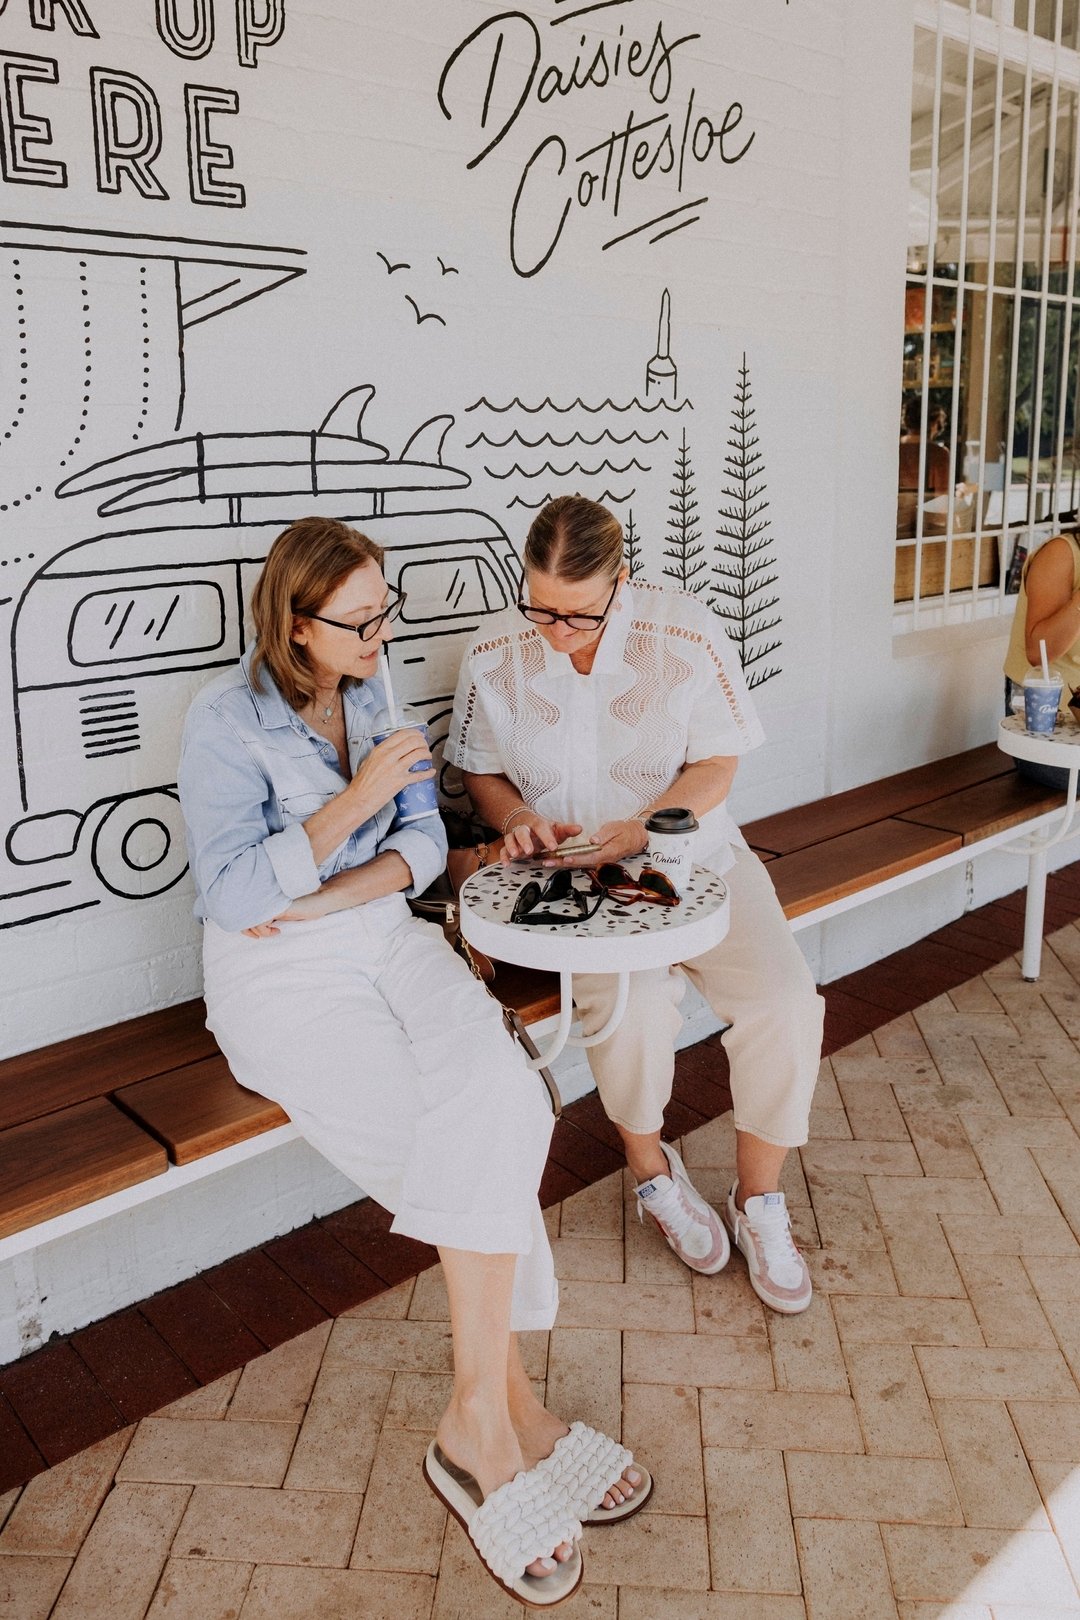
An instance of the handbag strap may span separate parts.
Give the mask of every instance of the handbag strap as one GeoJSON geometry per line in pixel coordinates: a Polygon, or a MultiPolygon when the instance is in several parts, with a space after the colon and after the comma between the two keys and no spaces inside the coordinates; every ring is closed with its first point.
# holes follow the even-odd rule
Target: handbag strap
{"type": "MultiPolygon", "coordinates": [[[[444,882],[439,884],[437,893],[430,892],[409,902],[414,911],[440,923],[448,943],[466,962],[475,977],[499,1006],[506,1029],[533,1061],[539,1059],[540,1053],[517,1009],[505,1006],[491,988],[496,972],[495,965],[487,956],[470,946],[460,930],[460,911],[457,896],[466,878],[488,862],[489,845],[479,844],[473,847],[449,850],[444,882]]],[[[557,1084],[548,1067],[539,1065],[536,1070],[546,1090],[555,1119],[562,1117],[562,1102],[557,1084]]]]}
{"type": "MultiPolygon", "coordinates": [[[[504,1024],[526,1052],[531,1059],[539,1059],[540,1053],[527,1028],[516,1009],[503,1006],[504,1024]]],[[[548,1067],[541,1065],[536,1069],[547,1091],[555,1120],[562,1117],[562,1099],[556,1082],[548,1067]]]]}

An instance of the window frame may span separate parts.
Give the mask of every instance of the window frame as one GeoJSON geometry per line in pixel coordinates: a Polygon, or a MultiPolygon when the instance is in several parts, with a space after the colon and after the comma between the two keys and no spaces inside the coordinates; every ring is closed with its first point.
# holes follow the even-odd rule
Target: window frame
{"type": "MultiPolygon", "coordinates": [[[[1006,591],[1013,545],[1024,545],[1028,555],[1060,526],[1056,515],[1066,471],[1064,441],[1069,404],[1070,361],[1080,328],[1080,291],[1076,282],[1077,229],[1080,224],[1080,50],[1061,43],[1067,0],[1054,0],[1054,40],[1035,33],[1036,0],[1027,5],[1026,28],[1015,27],[1014,18],[1026,0],[914,0],[914,51],[922,38],[933,41],[934,77],[926,263],[921,270],[909,259],[904,288],[922,287],[920,448],[914,536],[896,535],[896,558],[903,548],[913,553],[912,596],[893,601],[894,635],[979,619],[1010,612],[1015,593],[1006,591]],[[1055,229],[1054,187],[1051,183],[1039,228],[1037,289],[1023,285],[1029,244],[1027,179],[1032,158],[1032,95],[1041,85],[1048,85],[1046,167],[1051,177],[1056,171],[1062,91],[1073,95],[1070,164],[1062,210],[1069,238],[1063,290],[1050,292],[1050,252],[1055,229]],[[930,413],[931,332],[937,299],[942,291],[955,296],[954,343],[948,437],[951,474],[943,532],[925,533],[927,427],[930,413]],[[959,242],[955,276],[937,276],[940,141],[946,44],[966,51],[959,242]],[[984,283],[977,280],[967,259],[975,66],[978,59],[993,61],[993,135],[984,283]],[[1023,75],[1012,279],[997,281],[1004,79],[1008,68],[1023,75]],[[1034,312],[1038,323],[1031,389],[1032,410],[1024,518],[1010,525],[1010,494],[1025,486],[1014,474],[1019,349],[1023,320],[1034,312]],[[1008,367],[1000,522],[987,525],[987,434],[994,353],[1006,354],[1008,367]],[[981,371],[977,423],[967,423],[964,436],[978,440],[977,474],[972,529],[956,529],[956,473],[967,472],[959,418],[962,375],[972,378],[977,365],[981,371]],[[1047,384],[1047,336],[1050,312],[1057,310],[1062,329],[1052,442],[1049,514],[1038,515],[1039,462],[1047,384]],[[944,577],[941,592],[923,594],[925,546],[944,546],[944,577]],[[957,540],[972,543],[971,584],[954,587],[954,548],[957,540]],[[965,311],[985,299],[981,358],[965,325],[965,311]],[[997,546],[997,585],[980,585],[980,564],[986,544],[997,546]],[[1004,306],[1008,308],[1011,330],[1006,348],[995,350],[994,331],[1004,306]]],[[[1074,376],[1072,460],[1076,461],[1080,403],[1074,376]]],[[[1076,18],[1069,18],[1068,33],[1080,32],[1076,18]]]]}

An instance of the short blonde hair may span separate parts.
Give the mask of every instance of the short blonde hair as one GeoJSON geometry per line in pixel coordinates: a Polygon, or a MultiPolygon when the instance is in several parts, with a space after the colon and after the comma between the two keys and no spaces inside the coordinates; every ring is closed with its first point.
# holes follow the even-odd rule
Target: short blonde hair
{"type": "Polygon", "coordinates": [[[551,500],[538,512],[529,529],[523,559],[526,568],[570,581],[580,581],[602,574],[611,579],[616,577],[623,563],[623,531],[618,519],[605,506],[579,495],[563,495],[551,500]]]}
{"type": "Polygon", "coordinates": [[[257,640],[251,666],[252,681],[261,690],[260,670],[263,666],[287,702],[298,711],[315,696],[315,683],[304,647],[291,638],[295,618],[318,613],[324,603],[354,570],[372,560],[382,569],[384,550],[360,532],[335,519],[312,516],[298,520],[283,531],[273,542],[254,590],[251,605],[257,640]]]}

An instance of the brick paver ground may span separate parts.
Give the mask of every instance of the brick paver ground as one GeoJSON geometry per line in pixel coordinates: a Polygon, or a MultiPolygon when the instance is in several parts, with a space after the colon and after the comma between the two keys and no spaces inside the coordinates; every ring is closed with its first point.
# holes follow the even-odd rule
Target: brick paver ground
{"type": "MultiPolygon", "coordinates": [[[[627,1181],[615,1172],[547,1211],[563,1293],[558,1327],[527,1338],[529,1369],[559,1409],[621,1435],[654,1468],[658,1485],[649,1509],[625,1525],[586,1533],[586,1587],[559,1611],[568,1620],[1052,1620],[1080,1612],[1080,930],[1072,923],[1049,936],[1040,983],[1026,986],[1011,958],[836,1052],[822,1064],[809,1146],[789,1158],[785,1189],[817,1289],[806,1315],[781,1319],[759,1305],[738,1255],[718,1278],[693,1278],[633,1216],[627,1181]]],[[[474,1620],[523,1612],[501,1596],[420,1479],[419,1462],[448,1389],[449,1335],[441,1276],[436,1267],[305,1332],[0,1497],[0,1620],[474,1620]]],[[[729,1114],[682,1136],[682,1150],[702,1191],[719,1200],[730,1176],[733,1140],[729,1114]]]]}

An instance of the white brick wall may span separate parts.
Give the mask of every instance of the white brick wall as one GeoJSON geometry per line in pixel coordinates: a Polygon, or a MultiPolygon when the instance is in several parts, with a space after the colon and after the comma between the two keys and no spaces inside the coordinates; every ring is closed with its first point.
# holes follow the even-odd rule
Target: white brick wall
{"type": "MultiPolygon", "coordinates": [[[[498,151],[470,172],[483,75],[458,87],[449,124],[434,100],[440,71],[456,44],[496,10],[480,0],[430,0],[408,7],[291,0],[284,34],[252,70],[237,70],[227,29],[196,76],[238,89],[240,112],[215,124],[248,191],[245,209],[197,209],[187,198],[179,108],[188,71],[155,38],[151,10],[120,20],[101,5],[100,42],[32,31],[24,12],[5,16],[6,48],[55,51],[74,99],[92,61],[119,58],[156,88],[162,101],[169,203],[145,203],[128,184],[116,196],[97,192],[85,144],[72,154],[69,190],[5,185],[5,214],[41,223],[304,248],[304,276],[185,333],[184,431],[310,429],[345,389],[370,379],[379,389],[364,429],[396,454],[417,423],[439,410],[456,416],[446,454],[473,478],[461,504],[489,512],[519,542],[529,513],[509,493],[542,495],[545,479],[507,482],[485,473],[499,452],[469,443],[505,418],[468,410],[479,399],[626,399],[642,388],[663,288],[672,294],[672,351],[694,410],[672,420],[632,503],[654,576],[663,564],[670,464],[680,424],[691,437],[704,541],[712,546],[737,364],[748,355],[780,571],[782,674],[758,693],[770,742],[742,765],[732,803],[744,820],[986,740],[996,718],[1003,633],[972,639],[946,631],[911,650],[891,638],[892,527],[907,178],[911,12],[907,4],[875,8],[872,26],[856,0],[740,0],[627,6],[581,23],[590,30],[702,35],[675,55],[673,96],[695,87],[696,107],[716,116],[736,98],[756,139],[744,161],[702,173],[712,199],[698,224],[660,243],[600,248],[614,228],[597,203],[575,213],[547,270],[526,281],[508,267],[509,212],[525,159],[541,139],[560,132],[572,154],[599,140],[641,100],[616,84],[530,104],[498,151]],[[419,324],[404,299],[405,286],[446,321],[419,324]],[[376,251],[412,267],[389,277],[376,251]],[[459,273],[439,274],[437,253],[459,273]]],[[[157,899],[125,902],[105,893],[77,860],[71,896],[100,903],[52,920],[0,928],[0,1054],[13,1053],[190,997],[199,991],[198,942],[187,882],[157,899]]],[[[91,498],[58,503],[45,425],[19,429],[44,490],[0,541],[0,631],[35,567],[96,525],[91,498]]],[[[132,340],[130,263],[94,259],[93,352],[111,365],[132,340]]],[[[80,757],[47,728],[26,743],[58,785],[49,806],[86,807],[80,757]]],[[[63,472],[128,446],[127,398],[117,370],[110,401],[63,472]]],[[[579,470],[592,454],[622,465],[617,446],[550,450],[564,484],[597,494],[629,479],[608,471],[589,483],[579,470]]],[[[860,915],[831,924],[826,966],[877,952],[883,937],[860,915]]],[[[50,880],[58,861],[0,872],[0,924],[9,893],[50,880]]],[[[927,901],[911,888],[893,902],[897,938],[921,927],[927,901]]],[[[546,60],[572,58],[571,30],[545,30],[546,0],[535,7],[546,60]]],[[[49,352],[59,411],[81,362],[74,350],[49,352]]],[[[142,442],[172,434],[176,401],[155,393],[142,442]]],[[[10,769],[0,782],[0,834],[22,816],[10,769]]],[[[12,693],[0,674],[0,742],[14,759],[12,693]]],[[[166,780],[191,674],[176,698],[158,774],[166,780]]],[[[53,103],[57,139],[72,144],[79,127],[69,100],[53,103]]],[[[117,788],[138,786],[142,755],[117,760],[117,788]]],[[[619,225],[642,219],[642,187],[627,187],[619,225]]],[[[52,296],[54,259],[27,268],[28,282],[52,296]]],[[[176,335],[153,327],[155,379],[176,335]]],[[[0,330],[16,330],[11,282],[0,306],[0,330]]],[[[678,201],[671,188],[655,192],[657,211],[678,201]]],[[[146,541],[143,563],[175,541],[146,541]]]]}

